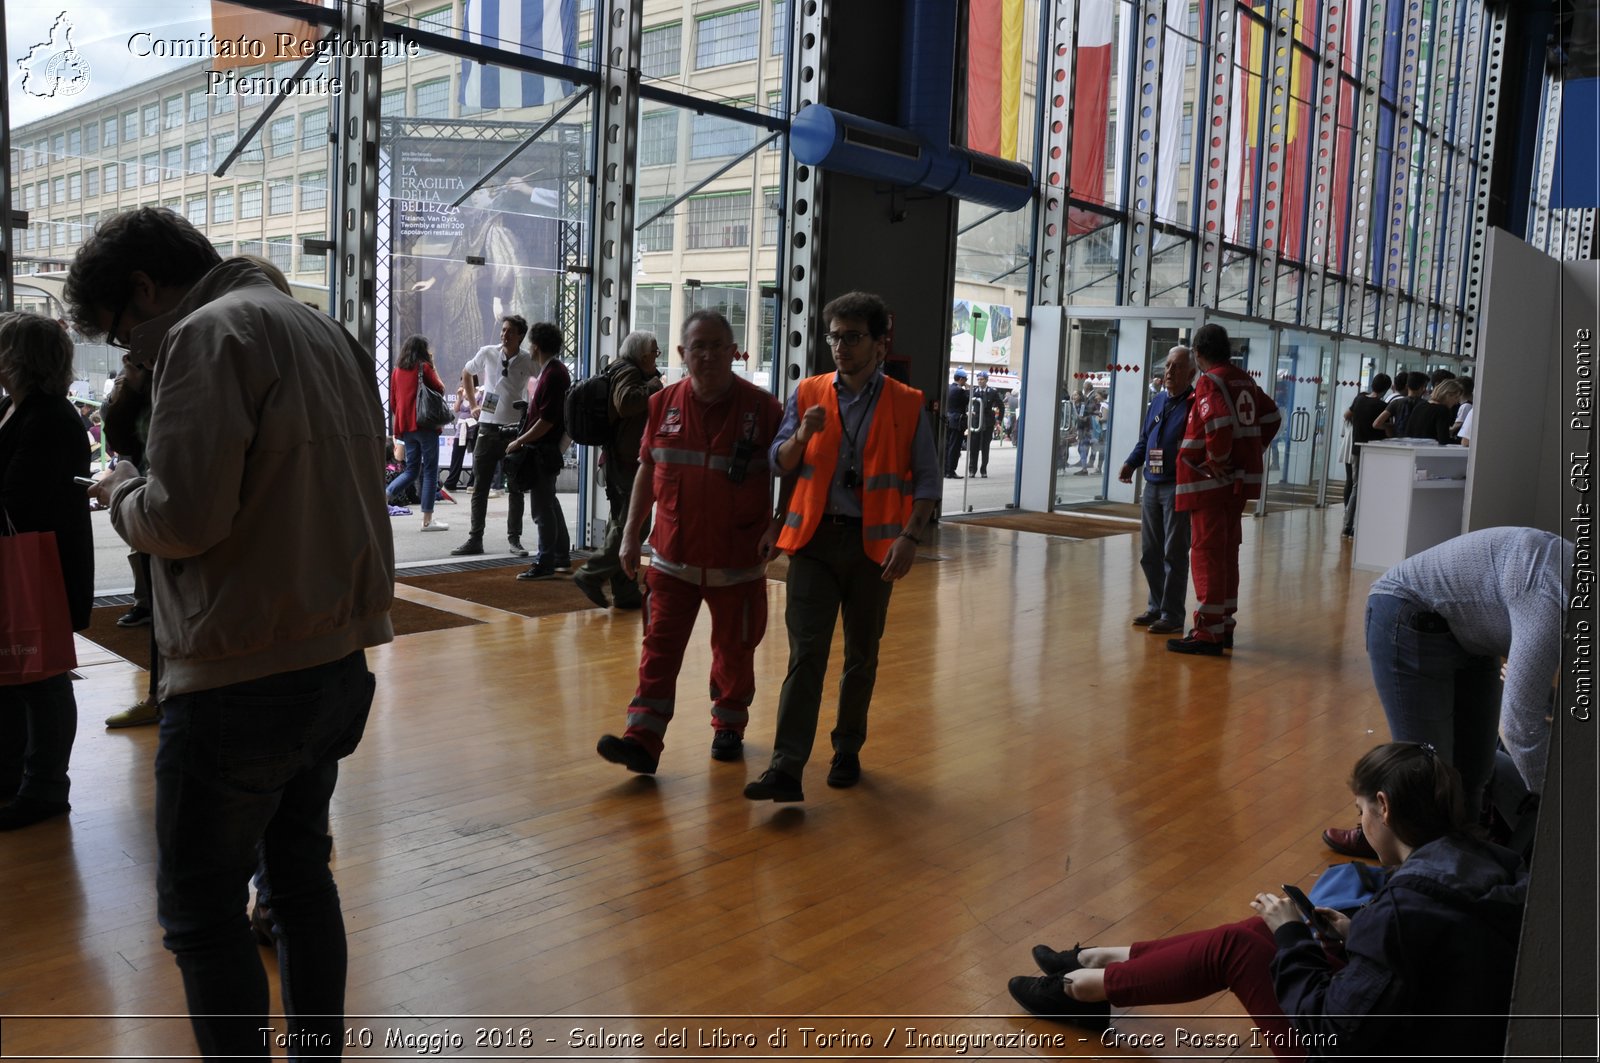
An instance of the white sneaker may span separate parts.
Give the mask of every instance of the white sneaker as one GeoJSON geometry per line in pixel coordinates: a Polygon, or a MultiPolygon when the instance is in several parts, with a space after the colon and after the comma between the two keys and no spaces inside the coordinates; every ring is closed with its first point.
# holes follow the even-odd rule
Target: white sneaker
{"type": "Polygon", "coordinates": [[[504,492],[500,490],[491,489],[487,497],[490,499],[496,499],[504,497],[504,492]]]}
{"type": "Polygon", "coordinates": [[[423,532],[440,532],[449,530],[449,525],[442,521],[435,520],[422,526],[420,530],[423,532]]]}

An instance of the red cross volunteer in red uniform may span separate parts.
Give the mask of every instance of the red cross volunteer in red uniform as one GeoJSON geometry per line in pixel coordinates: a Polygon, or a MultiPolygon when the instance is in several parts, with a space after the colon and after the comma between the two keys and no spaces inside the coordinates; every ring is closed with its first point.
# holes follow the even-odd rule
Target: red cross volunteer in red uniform
{"type": "Polygon", "coordinates": [[[1260,497],[1265,478],[1263,454],[1280,426],[1281,417],[1273,400],[1244,372],[1232,365],[1229,336],[1222,326],[1208,323],[1197,330],[1191,344],[1200,373],[1177,465],[1176,509],[1191,513],[1191,567],[1198,604],[1193,629],[1184,638],[1168,640],[1169,651],[1216,656],[1232,646],[1239,581],[1239,553],[1245,504],[1260,497]]]}
{"type": "Polygon", "coordinates": [[[645,631],[636,693],[629,706],[625,734],[602,736],[596,750],[605,759],[642,774],[654,774],[675,707],[676,679],[702,601],[712,615],[711,723],[715,731],[710,754],[717,760],[738,760],[755,686],[753,655],[765,632],[767,616],[766,567],[780,528],[772,516],[768,451],[783,410],[773,395],[736,376],[731,369],[736,346],[729,321],[716,311],[703,309],[684,322],[679,350],[689,376],[651,396],[619,557],[624,572],[633,579],[640,563],[642,526],[655,505],[645,631]]]}

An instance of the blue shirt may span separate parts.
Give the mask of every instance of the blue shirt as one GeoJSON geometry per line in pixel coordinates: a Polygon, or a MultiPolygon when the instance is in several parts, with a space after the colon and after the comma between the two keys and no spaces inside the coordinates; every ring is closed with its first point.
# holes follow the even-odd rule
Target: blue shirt
{"type": "MultiPolygon", "coordinates": [[[[859,489],[846,487],[843,478],[847,470],[854,467],[859,471],[860,462],[851,460],[865,444],[884,377],[881,366],[873,374],[861,391],[853,394],[835,372],[833,386],[844,431],[840,433],[839,455],[829,489],[826,513],[858,517],[862,515],[859,489]]],[[[912,470],[915,500],[941,500],[943,485],[942,469],[935,456],[933,436],[926,417],[919,416],[912,443],[912,470]]],[[[786,400],[783,417],[769,451],[769,460],[774,471],[781,470],[777,451],[797,430],[800,418],[795,391],[786,400]]],[[[790,476],[799,469],[794,470],[781,475],[790,476]]]]}
{"type": "Polygon", "coordinates": [[[1154,474],[1146,469],[1145,478],[1150,483],[1167,483],[1175,481],[1176,463],[1195,389],[1191,387],[1175,398],[1164,388],[1152,399],[1139,440],[1124,464],[1137,468],[1145,465],[1148,449],[1160,449],[1163,453],[1162,473],[1154,474]]]}

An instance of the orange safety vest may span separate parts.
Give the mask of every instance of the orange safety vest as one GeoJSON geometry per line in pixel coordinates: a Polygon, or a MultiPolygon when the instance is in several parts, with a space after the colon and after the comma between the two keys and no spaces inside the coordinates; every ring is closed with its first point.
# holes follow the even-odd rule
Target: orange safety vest
{"type": "MultiPolygon", "coordinates": [[[[914,506],[912,458],[913,439],[922,413],[923,393],[884,375],[861,454],[863,483],[861,489],[863,547],[866,554],[881,565],[893,542],[904,531],[914,506]]],[[[835,373],[826,373],[802,380],[796,390],[796,408],[801,417],[810,406],[821,405],[827,413],[823,428],[807,441],[777,546],[792,554],[811,540],[826,509],[843,431],[834,390],[835,373]]]]}

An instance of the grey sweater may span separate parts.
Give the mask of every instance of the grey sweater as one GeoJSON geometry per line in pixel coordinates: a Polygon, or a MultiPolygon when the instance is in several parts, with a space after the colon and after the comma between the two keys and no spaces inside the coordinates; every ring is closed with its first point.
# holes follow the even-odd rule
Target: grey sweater
{"type": "Polygon", "coordinates": [[[1573,544],[1555,535],[1532,528],[1499,527],[1470,532],[1402,561],[1376,580],[1369,593],[1391,595],[1446,618],[1452,636],[1465,649],[1478,655],[1508,658],[1500,721],[1501,737],[1518,770],[1531,790],[1542,791],[1550,724],[1546,720],[1552,683],[1560,666],[1566,583],[1573,559],[1573,544]]]}

